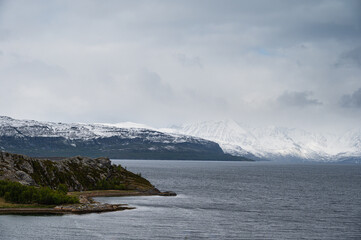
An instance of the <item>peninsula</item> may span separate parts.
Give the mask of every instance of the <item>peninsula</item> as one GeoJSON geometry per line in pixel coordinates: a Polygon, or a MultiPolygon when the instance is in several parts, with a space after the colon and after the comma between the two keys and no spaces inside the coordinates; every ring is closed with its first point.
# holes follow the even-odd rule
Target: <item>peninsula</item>
{"type": "Polygon", "coordinates": [[[133,208],[123,204],[105,204],[93,201],[93,197],[104,196],[137,196],[152,195],[173,196],[177,194],[171,192],[161,192],[148,181],[139,174],[132,173],[119,165],[112,165],[110,159],[106,158],[91,158],[79,156],[55,161],[47,159],[40,159],[4,152],[0,152],[0,213],[85,213],[123,210],[133,208]]]}

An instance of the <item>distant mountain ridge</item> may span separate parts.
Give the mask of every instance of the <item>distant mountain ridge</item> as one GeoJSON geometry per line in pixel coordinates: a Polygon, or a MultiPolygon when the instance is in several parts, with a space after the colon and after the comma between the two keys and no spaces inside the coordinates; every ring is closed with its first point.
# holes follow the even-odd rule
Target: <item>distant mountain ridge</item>
{"type": "Polygon", "coordinates": [[[225,154],[217,143],[197,137],[173,133],[167,133],[145,128],[141,125],[128,123],[124,125],[104,124],[59,123],[49,122],[42,122],[31,120],[19,120],[4,116],[0,116],[0,150],[16,153],[24,154],[37,157],[68,157],[76,155],[80,155],[92,157],[99,157],[103,156],[111,158],[132,159],[169,159],[202,160],[249,160],[242,157],[225,154]]]}
{"type": "Polygon", "coordinates": [[[260,128],[256,128],[242,127],[232,120],[224,121],[210,121],[187,124],[181,126],[163,130],[166,132],[179,133],[199,137],[217,142],[225,152],[233,155],[250,157],[255,159],[284,160],[311,161],[330,162],[361,162],[361,130],[356,129],[346,132],[340,136],[332,134],[324,135],[293,128],[272,127],[260,128]]]}
{"type": "Polygon", "coordinates": [[[341,135],[312,133],[301,129],[278,127],[253,128],[245,126],[241,126],[233,120],[217,121],[208,121],[182,125],[170,128],[157,129],[143,124],[129,122],[113,124],[102,123],[92,124],[42,122],[31,120],[19,120],[4,116],[0,116],[0,150],[40,157],[50,157],[55,156],[68,157],[76,155],[84,155],[92,157],[106,156],[112,158],[147,159],[177,159],[210,160],[244,160],[248,159],[261,160],[306,161],[331,162],[361,162],[361,129],[356,129],[346,132],[341,135]]]}

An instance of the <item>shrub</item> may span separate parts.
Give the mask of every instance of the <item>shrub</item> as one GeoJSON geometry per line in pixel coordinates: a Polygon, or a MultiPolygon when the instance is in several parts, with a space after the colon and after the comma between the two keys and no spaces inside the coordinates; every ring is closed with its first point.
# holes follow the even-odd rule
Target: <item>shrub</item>
{"type": "Polygon", "coordinates": [[[77,197],[71,196],[66,195],[67,188],[63,186],[59,186],[58,191],[53,190],[48,187],[42,187],[26,186],[16,182],[6,181],[0,181],[0,197],[4,197],[6,201],[16,203],[28,204],[29,203],[35,203],[49,205],[53,205],[73,203],[78,203],[79,201],[77,197]]]}
{"type": "Polygon", "coordinates": [[[57,190],[62,193],[66,194],[68,192],[68,188],[67,185],[63,184],[59,184],[57,190]]]}

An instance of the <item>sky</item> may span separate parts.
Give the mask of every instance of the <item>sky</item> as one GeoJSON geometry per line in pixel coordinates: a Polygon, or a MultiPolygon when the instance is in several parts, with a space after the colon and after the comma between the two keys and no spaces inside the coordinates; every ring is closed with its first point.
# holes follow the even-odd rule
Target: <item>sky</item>
{"type": "Polygon", "coordinates": [[[256,126],[280,126],[300,128],[317,131],[340,131],[361,126],[361,1],[317,1],[269,0],[261,1],[203,1],[199,0],[185,1],[111,1],[76,1],[0,0],[0,114],[15,118],[62,122],[102,122],[113,123],[129,121],[147,124],[156,127],[165,127],[193,121],[232,119],[241,124],[256,126]]]}

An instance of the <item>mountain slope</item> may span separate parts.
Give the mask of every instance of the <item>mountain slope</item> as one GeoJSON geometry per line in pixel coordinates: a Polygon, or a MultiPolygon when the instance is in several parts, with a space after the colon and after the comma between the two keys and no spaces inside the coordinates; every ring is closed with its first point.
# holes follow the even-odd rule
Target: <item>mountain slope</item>
{"type": "Polygon", "coordinates": [[[0,150],[25,154],[32,156],[43,157],[49,157],[58,156],[67,157],[77,155],[82,155],[94,157],[106,156],[112,158],[145,159],[192,159],[196,160],[200,159],[219,160],[245,160],[244,158],[231,156],[224,153],[217,143],[199,138],[185,135],[165,133],[151,129],[139,128],[129,128],[119,127],[115,125],[93,124],[82,124],[78,123],[72,124],[64,123],[42,122],[30,120],[19,120],[7,117],[0,117],[0,150]]]}
{"type": "Polygon", "coordinates": [[[341,136],[331,135],[323,135],[309,132],[299,129],[293,129],[277,127],[257,128],[249,128],[240,126],[231,119],[226,121],[210,121],[184,125],[170,129],[163,129],[166,132],[185,134],[199,137],[217,142],[222,148],[224,152],[235,155],[250,157],[256,159],[283,160],[342,161],[359,161],[356,159],[361,159],[361,130],[353,130],[345,133],[341,136]]]}
{"type": "Polygon", "coordinates": [[[185,134],[186,135],[195,136],[217,142],[220,145],[224,152],[234,155],[238,156],[242,156],[255,157],[254,153],[250,153],[256,151],[249,151],[241,146],[250,146],[254,144],[257,140],[252,134],[252,133],[240,127],[238,124],[231,120],[226,121],[213,121],[199,122],[192,124],[187,124],[180,126],[172,128],[164,129],[160,129],[160,131],[171,133],[185,134]]]}

